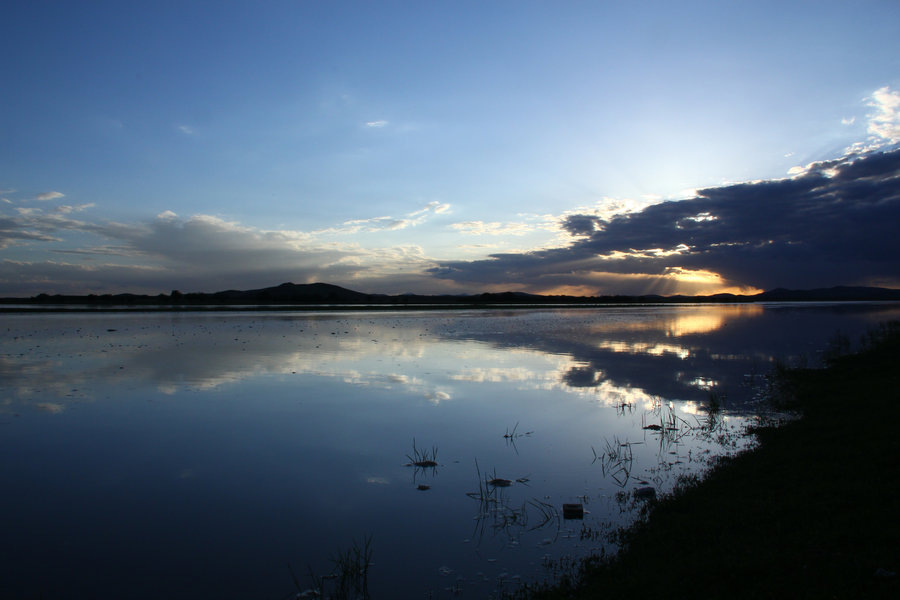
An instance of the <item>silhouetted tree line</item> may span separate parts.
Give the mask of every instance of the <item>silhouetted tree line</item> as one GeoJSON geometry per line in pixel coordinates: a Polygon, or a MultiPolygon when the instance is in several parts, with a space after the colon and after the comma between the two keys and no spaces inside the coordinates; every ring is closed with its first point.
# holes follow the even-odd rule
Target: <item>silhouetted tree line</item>
{"type": "Polygon", "coordinates": [[[540,295],[517,292],[485,293],[470,295],[429,295],[407,294],[399,295],[367,294],[324,283],[306,284],[286,283],[276,287],[245,291],[231,290],[212,293],[183,293],[177,290],[155,296],[124,293],[120,294],[52,295],[44,293],[28,298],[2,298],[0,303],[15,303],[53,305],[72,305],[178,306],[295,305],[541,305],[554,305],[705,302],[804,301],[900,300],[900,290],[883,288],[859,287],[837,287],[814,290],[796,290],[778,289],[754,295],[717,294],[705,296],[615,295],[590,296],[540,295]]]}

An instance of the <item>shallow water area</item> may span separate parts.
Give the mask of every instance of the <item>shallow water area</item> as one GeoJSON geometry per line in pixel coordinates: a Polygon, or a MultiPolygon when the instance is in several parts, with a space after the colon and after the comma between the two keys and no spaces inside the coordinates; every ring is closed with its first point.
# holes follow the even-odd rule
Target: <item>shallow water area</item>
{"type": "Polygon", "coordinates": [[[283,598],[306,588],[334,570],[334,560],[372,540],[367,586],[375,598],[478,597],[549,576],[547,562],[603,549],[603,531],[628,520],[637,489],[669,490],[680,474],[700,472],[713,456],[738,451],[749,442],[740,433],[756,413],[765,378],[775,360],[815,362],[836,330],[853,339],[879,322],[900,317],[897,303],[822,303],[818,304],[679,305],[521,310],[278,312],[127,312],[6,314],[0,350],[0,447],[5,491],[0,500],[6,518],[0,579],[12,597],[179,598],[283,598]],[[581,504],[584,518],[564,519],[562,504],[581,504]],[[437,466],[410,466],[425,457],[437,466]]]}

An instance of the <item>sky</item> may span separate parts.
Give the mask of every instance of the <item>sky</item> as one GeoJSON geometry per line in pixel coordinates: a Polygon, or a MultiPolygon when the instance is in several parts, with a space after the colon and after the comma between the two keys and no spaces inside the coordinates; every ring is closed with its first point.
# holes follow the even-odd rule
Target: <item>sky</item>
{"type": "Polygon", "coordinates": [[[855,285],[900,286],[900,2],[890,1],[616,2],[455,1],[445,2],[158,1],[154,2],[7,0],[0,5],[0,295],[204,292],[324,281],[368,293],[474,293],[496,291],[585,294],[699,294],[855,285]]]}

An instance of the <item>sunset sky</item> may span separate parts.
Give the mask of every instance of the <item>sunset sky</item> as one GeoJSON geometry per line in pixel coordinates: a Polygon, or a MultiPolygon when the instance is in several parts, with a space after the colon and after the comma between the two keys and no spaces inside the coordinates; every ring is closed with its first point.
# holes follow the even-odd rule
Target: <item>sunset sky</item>
{"type": "Polygon", "coordinates": [[[740,2],[371,2],[229,1],[81,2],[8,0],[0,8],[0,296],[69,293],[211,291],[322,281],[367,293],[516,291],[583,294],[688,293],[857,285],[900,286],[900,1],[740,2]]]}

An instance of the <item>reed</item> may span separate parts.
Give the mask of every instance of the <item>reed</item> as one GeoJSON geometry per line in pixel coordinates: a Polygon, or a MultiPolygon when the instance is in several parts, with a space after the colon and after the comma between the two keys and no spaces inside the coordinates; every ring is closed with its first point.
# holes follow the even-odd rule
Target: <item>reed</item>
{"type": "Polygon", "coordinates": [[[437,446],[432,446],[430,451],[426,449],[421,450],[417,447],[415,438],[413,438],[413,455],[406,455],[410,462],[405,466],[412,466],[420,468],[434,468],[439,466],[436,460],[437,456],[437,446]]]}

